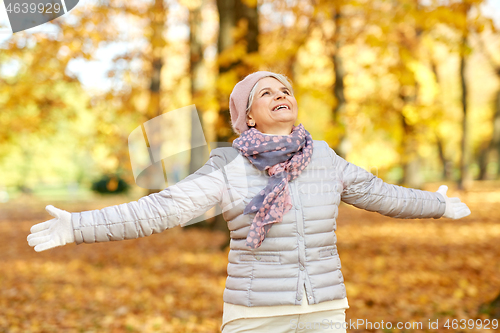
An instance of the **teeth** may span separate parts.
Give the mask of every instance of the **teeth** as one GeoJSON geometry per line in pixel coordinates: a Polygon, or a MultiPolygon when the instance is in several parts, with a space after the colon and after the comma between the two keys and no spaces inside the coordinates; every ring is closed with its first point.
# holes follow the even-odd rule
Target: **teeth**
{"type": "Polygon", "coordinates": [[[279,110],[277,109],[284,108],[289,109],[289,107],[285,105],[280,105],[276,107],[272,110],[274,111],[279,110]]]}

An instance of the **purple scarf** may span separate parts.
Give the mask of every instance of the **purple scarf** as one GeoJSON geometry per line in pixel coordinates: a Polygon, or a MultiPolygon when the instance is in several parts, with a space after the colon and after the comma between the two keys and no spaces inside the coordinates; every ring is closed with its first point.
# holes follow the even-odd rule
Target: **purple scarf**
{"type": "Polygon", "coordinates": [[[301,123],[297,126],[293,126],[291,135],[265,135],[256,129],[252,128],[242,133],[238,138],[233,141],[233,146],[255,166],[262,171],[267,170],[270,177],[267,186],[256,195],[244,209],[244,214],[256,213],[246,240],[246,245],[254,249],[259,247],[273,224],[282,221],[284,215],[290,210],[292,206],[288,183],[298,177],[312,159],[313,141],[309,133],[301,123]]]}

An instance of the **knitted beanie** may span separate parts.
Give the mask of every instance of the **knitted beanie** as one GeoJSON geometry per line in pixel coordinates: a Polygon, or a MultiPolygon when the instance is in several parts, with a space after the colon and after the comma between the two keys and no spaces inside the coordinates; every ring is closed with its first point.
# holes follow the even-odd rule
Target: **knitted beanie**
{"type": "Polygon", "coordinates": [[[239,134],[249,129],[246,122],[246,111],[248,99],[251,91],[255,84],[261,79],[268,76],[275,74],[271,72],[265,71],[259,71],[248,75],[242,80],[236,84],[230,96],[229,106],[231,119],[231,123],[234,131],[239,134]]]}

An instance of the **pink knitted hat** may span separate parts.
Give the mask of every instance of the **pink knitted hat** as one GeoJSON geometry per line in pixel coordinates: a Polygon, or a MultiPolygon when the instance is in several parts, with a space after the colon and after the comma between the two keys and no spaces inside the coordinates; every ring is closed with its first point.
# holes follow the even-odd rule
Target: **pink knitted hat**
{"type": "Polygon", "coordinates": [[[275,74],[271,72],[265,71],[258,71],[248,75],[242,80],[236,84],[230,96],[229,106],[232,126],[234,131],[239,134],[249,129],[246,122],[246,109],[249,96],[252,89],[255,84],[261,79],[270,75],[275,74]]]}

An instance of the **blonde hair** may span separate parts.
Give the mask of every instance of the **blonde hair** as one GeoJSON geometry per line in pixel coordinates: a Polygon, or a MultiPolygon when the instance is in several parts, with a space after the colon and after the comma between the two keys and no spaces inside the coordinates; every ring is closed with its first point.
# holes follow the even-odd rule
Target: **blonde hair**
{"type": "MultiPolygon", "coordinates": [[[[282,83],[285,87],[289,89],[293,97],[294,94],[292,86],[290,81],[285,75],[281,74],[273,73],[275,74],[270,74],[266,76],[261,78],[262,79],[266,77],[272,77],[276,79],[282,83]]],[[[248,114],[252,106],[256,89],[258,82],[255,84],[250,92],[247,104],[246,113],[247,114],[248,114]]]]}

